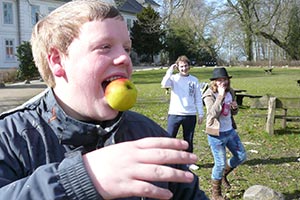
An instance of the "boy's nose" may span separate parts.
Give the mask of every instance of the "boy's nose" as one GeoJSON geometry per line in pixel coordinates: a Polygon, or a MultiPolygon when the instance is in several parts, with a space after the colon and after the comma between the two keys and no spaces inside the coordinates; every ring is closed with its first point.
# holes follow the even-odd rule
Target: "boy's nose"
{"type": "Polygon", "coordinates": [[[115,57],[113,61],[114,65],[119,65],[132,66],[131,58],[130,57],[128,53],[126,52],[123,53],[115,57]]]}
{"type": "Polygon", "coordinates": [[[120,55],[115,58],[114,57],[113,64],[113,65],[117,67],[124,68],[127,72],[129,76],[131,76],[133,69],[132,62],[130,57],[128,53],[120,55]]]}
{"type": "Polygon", "coordinates": [[[114,64],[118,65],[119,64],[124,63],[128,63],[128,62],[130,59],[130,57],[125,55],[121,55],[117,57],[114,59],[114,64]]]}

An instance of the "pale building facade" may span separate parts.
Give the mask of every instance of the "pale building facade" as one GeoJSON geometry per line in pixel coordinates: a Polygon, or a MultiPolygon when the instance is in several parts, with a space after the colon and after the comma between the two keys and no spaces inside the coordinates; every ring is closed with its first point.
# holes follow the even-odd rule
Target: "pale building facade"
{"type": "MultiPolygon", "coordinates": [[[[70,0],[0,0],[0,68],[17,68],[19,63],[15,55],[17,47],[24,41],[29,41],[33,27],[39,19],[47,15],[53,10],[63,4],[70,0]]],[[[151,0],[104,0],[117,6],[123,15],[128,26],[128,28],[131,28],[135,19],[136,21],[136,14],[141,11],[143,7],[150,5],[156,10],[159,6],[155,1],[151,0]]]]}

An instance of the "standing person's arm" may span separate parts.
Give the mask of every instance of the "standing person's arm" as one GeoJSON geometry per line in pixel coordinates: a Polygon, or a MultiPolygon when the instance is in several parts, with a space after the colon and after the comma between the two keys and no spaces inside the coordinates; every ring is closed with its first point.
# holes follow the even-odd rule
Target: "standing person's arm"
{"type": "Polygon", "coordinates": [[[239,110],[239,108],[237,102],[235,100],[235,94],[233,89],[230,89],[230,92],[232,96],[233,102],[232,100],[231,107],[231,114],[233,115],[237,115],[239,110]]]}
{"type": "Polygon", "coordinates": [[[164,88],[172,88],[172,84],[171,77],[173,73],[174,69],[175,70],[177,66],[178,65],[175,64],[171,65],[169,69],[166,72],[166,73],[161,82],[161,87],[164,88]]]}
{"type": "Polygon", "coordinates": [[[199,125],[202,124],[204,115],[203,104],[202,96],[200,88],[200,85],[198,81],[197,83],[195,97],[195,102],[198,114],[198,123],[199,125]]]}

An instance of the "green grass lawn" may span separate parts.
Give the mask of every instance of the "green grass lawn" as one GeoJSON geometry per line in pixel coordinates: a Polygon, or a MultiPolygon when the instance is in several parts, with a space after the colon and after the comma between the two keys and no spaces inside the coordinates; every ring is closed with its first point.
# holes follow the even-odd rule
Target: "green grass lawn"
{"type": "MultiPolygon", "coordinates": [[[[256,113],[266,113],[266,110],[250,109],[250,99],[245,97],[239,113],[235,118],[238,126],[238,131],[247,151],[248,158],[246,162],[235,170],[229,177],[232,183],[232,189],[229,191],[222,191],[231,199],[242,199],[243,194],[246,189],[253,185],[259,184],[264,185],[284,194],[287,199],[300,199],[300,123],[295,122],[287,123],[287,129],[282,130],[280,120],[276,120],[275,125],[275,135],[271,136],[265,131],[265,119],[251,116],[256,113]]],[[[263,96],[267,94],[279,97],[300,97],[300,88],[295,81],[300,79],[300,68],[274,68],[272,75],[267,75],[262,68],[231,67],[227,69],[228,73],[233,76],[231,83],[233,88],[244,89],[250,94],[263,96]]],[[[167,123],[167,116],[169,101],[169,97],[161,87],[160,82],[165,73],[166,69],[161,69],[157,70],[143,71],[134,72],[133,76],[133,80],[138,89],[138,102],[132,110],[139,112],[149,117],[165,128],[167,123]]],[[[209,197],[211,188],[210,179],[211,169],[213,165],[213,159],[207,142],[207,138],[204,132],[205,126],[205,122],[200,126],[196,127],[194,142],[194,153],[198,154],[199,160],[197,163],[201,168],[194,172],[199,176],[200,182],[200,186],[209,197]]],[[[209,82],[213,68],[195,68],[191,69],[191,74],[195,75],[202,82],[209,82]]],[[[300,115],[300,108],[288,112],[300,115]]],[[[180,131],[178,137],[183,136],[180,131]]]]}

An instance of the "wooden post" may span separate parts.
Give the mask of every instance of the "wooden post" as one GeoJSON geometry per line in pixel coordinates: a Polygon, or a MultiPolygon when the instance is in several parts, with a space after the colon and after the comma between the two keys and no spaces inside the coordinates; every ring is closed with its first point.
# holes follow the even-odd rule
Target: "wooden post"
{"type": "Polygon", "coordinates": [[[274,127],[275,115],[276,101],[276,97],[270,97],[268,104],[268,112],[267,117],[266,130],[270,135],[274,135],[274,127]]]}
{"type": "Polygon", "coordinates": [[[287,113],[287,109],[283,109],[283,113],[282,124],[282,128],[285,129],[286,127],[286,123],[287,119],[286,121],[287,113]]]}

